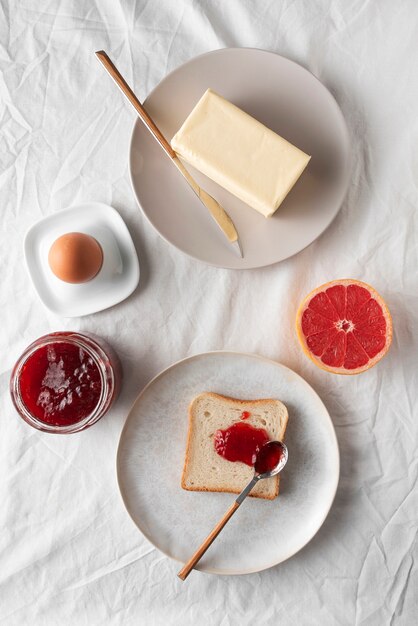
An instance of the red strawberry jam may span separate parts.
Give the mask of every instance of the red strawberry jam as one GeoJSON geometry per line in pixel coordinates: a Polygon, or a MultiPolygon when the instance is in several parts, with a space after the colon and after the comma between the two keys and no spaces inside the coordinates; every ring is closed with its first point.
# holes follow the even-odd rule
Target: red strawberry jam
{"type": "Polygon", "coordinates": [[[244,463],[250,466],[254,466],[258,452],[265,443],[269,441],[269,437],[267,433],[264,429],[256,428],[245,422],[241,421],[233,424],[228,428],[224,430],[216,430],[214,437],[214,445],[216,452],[227,460],[234,462],[239,461],[244,463]]]}
{"type": "Polygon", "coordinates": [[[28,411],[36,418],[45,423],[60,426],[71,425],[84,419],[92,413],[98,404],[102,393],[101,375],[98,366],[86,350],[72,343],[56,342],[40,347],[30,355],[21,369],[19,386],[21,398],[28,411]]]}
{"type": "Polygon", "coordinates": [[[282,446],[279,442],[275,441],[271,441],[266,444],[262,446],[257,454],[257,457],[254,466],[256,473],[263,474],[269,472],[276,468],[280,461],[283,455],[283,450],[282,446]]]}
{"type": "Polygon", "coordinates": [[[13,403],[20,417],[33,427],[48,433],[74,433],[88,428],[102,417],[112,405],[120,389],[122,374],[119,360],[113,349],[102,339],[94,335],[65,331],[52,333],[39,338],[27,347],[16,363],[12,371],[10,382],[10,391],[13,403]]]}

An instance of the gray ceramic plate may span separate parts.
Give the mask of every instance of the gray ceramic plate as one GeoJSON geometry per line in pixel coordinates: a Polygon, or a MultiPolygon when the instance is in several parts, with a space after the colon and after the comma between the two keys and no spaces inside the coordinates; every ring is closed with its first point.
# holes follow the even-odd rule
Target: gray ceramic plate
{"type": "Polygon", "coordinates": [[[134,125],[130,151],[130,170],[133,189],[145,215],[163,238],[187,254],[206,263],[224,268],[245,269],[266,266],[290,257],[311,243],[325,230],[337,213],[347,190],[349,174],[349,140],[344,118],[334,98],[318,79],[300,65],[274,53],[255,49],[238,48],[219,50],[197,57],[175,70],[162,80],[143,104],[169,140],[174,135],[205,90],[210,87],[312,156],[309,166],[274,216],[267,219],[201,174],[190,168],[197,181],[224,206],[236,225],[244,251],[244,259],[238,258],[217,226],[160,147],[139,120],[134,125]]]}
{"type": "Polygon", "coordinates": [[[141,393],[128,417],[120,439],[117,462],[118,482],[125,505],[135,524],[154,545],[168,556],[182,562],[187,560],[230,506],[236,496],[230,494],[183,491],[180,484],[184,460],[188,422],[188,405],[194,396],[204,391],[212,391],[239,399],[278,398],[288,406],[289,416],[286,440],[289,451],[289,461],[282,475],[279,497],[273,501],[248,498],[200,562],[197,570],[220,574],[243,574],[263,570],[283,561],[295,554],[312,538],[324,521],[333,501],[339,477],[339,453],[333,425],[324,405],[311,387],[298,375],[284,366],[259,356],[229,352],[211,352],[190,357],[175,364],[155,377],[141,393]]]}

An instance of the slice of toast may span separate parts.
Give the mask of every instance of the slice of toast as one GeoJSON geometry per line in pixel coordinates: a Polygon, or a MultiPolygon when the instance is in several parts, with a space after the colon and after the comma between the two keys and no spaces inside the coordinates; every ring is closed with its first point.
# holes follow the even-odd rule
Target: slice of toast
{"type": "MultiPolygon", "coordinates": [[[[184,490],[240,493],[253,476],[254,469],[245,463],[228,461],[217,453],[214,446],[214,435],[217,430],[229,428],[233,424],[241,421],[243,412],[250,413],[245,422],[256,428],[262,428],[266,430],[271,440],[283,440],[289,415],[284,404],[277,399],[239,400],[209,392],[205,392],[194,398],[189,407],[189,423],[185,461],[183,471],[181,485],[184,490]]],[[[279,475],[271,478],[262,480],[254,487],[250,495],[266,499],[273,499],[279,494],[279,475]]]]}

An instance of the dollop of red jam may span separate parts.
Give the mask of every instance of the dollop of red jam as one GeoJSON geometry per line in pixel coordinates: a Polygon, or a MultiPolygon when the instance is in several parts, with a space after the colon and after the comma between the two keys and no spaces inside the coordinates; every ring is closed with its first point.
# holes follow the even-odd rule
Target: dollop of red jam
{"type": "Polygon", "coordinates": [[[19,380],[20,394],[23,402],[29,412],[39,420],[45,423],[60,426],[67,426],[80,421],[90,415],[97,405],[101,396],[102,386],[99,368],[90,355],[83,349],[71,343],[61,342],[55,342],[41,347],[28,357],[21,370],[19,380]]]}
{"type": "Polygon", "coordinates": [[[217,430],[214,435],[214,445],[216,452],[227,460],[234,462],[239,461],[244,463],[253,467],[259,451],[264,444],[269,441],[269,437],[267,433],[264,429],[256,428],[245,422],[237,422],[225,430],[217,430]]]}
{"type": "Polygon", "coordinates": [[[251,415],[252,414],[248,411],[243,411],[240,417],[243,420],[248,419],[251,415]]]}
{"type": "Polygon", "coordinates": [[[283,453],[283,449],[279,442],[274,441],[270,441],[261,447],[258,453],[256,459],[254,466],[256,472],[260,474],[266,473],[272,471],[279,463],[282,457],[283,453]]]}

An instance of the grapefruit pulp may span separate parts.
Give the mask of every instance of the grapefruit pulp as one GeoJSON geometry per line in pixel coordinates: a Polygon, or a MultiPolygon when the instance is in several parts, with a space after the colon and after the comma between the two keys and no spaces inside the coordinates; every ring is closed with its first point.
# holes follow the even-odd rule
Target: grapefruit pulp
{"type": "Polygon", "coordinates": [[[365,371],[377,363],[387,353],[392,339],[392,320],[388,309],[383,299],[371,286],[353,279],[342,279],[327,283],[312,291],[302,303],[297,313],[296,328],[303,350],[316,365],[330,372],[342,374],[355,374],[365,371]]]}

